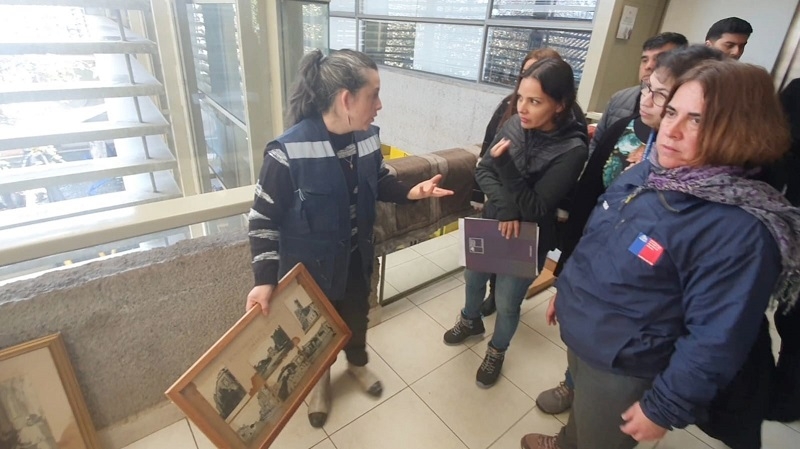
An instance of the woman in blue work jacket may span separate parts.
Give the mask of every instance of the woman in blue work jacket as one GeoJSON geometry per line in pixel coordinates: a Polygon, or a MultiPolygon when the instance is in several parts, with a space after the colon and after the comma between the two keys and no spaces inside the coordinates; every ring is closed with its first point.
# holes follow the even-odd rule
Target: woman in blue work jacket
{"type": "Polygon", "coordinates": [[[556,313],[568,351],[569,369],[575,380],[575,397],[569,421],[556,437],[530,433],[521,439],[522,448],[634,448],[638,441],[660,440],[668,430],[693,424],[741,367],[757,337],[765,310],[770,302],[791,306],[800,289],[800,214],[770,185],[751,179],[754,169],[779,159],[788,148],[789,139],[770,75],[760,67],[727,60],[704,62],[681,77],[671,90],[652,157],[622,174],[599,200],[581,239],[557,282],[558,294],[556,313]]]}

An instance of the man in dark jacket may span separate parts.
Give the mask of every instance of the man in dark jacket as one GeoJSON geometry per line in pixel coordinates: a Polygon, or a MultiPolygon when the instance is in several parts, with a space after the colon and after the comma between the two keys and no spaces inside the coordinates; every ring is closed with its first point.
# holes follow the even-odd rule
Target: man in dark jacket
{"type": "MultiPolygon", "coordinates": [[[[612,96],[602,117],[598,124],[593,138],[589,146],[590,156],[605,132],[607,127],[623,118],[630,116],[638,110],[638,103],[641,86],[637,85],[617,92],[612,96]]],[[[662,53],[680,47],[684,47],[688,45],[687,37],[679,33],[665,32],[649,38],[643,44],[638,76],[639,82],[649,76],[655,68],[657,56],[662,53]]]]}

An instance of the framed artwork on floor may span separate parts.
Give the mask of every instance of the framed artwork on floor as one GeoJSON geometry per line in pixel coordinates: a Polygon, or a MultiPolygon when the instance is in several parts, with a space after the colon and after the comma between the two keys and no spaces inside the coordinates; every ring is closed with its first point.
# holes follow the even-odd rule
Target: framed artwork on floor
{"type": "Polygon", "coordinates": [[[268,447],[328,367],[333,364],[338,353],[349,340],[351,333],[324,294],[303,265],[299,263],[281,279],[270,300],[269,313],[265,318],[259,307],[252,308],[231,328],[185,373],[165,393],[217,447],[236,449],[262,449],[268,447]]]}
{"type": "Polygon", "coordinates": [[[96,434],[67,353],[63,340],[58,333],[4,349],[0,353],[0,448],[63,449],[100,449],[96,434]]]}

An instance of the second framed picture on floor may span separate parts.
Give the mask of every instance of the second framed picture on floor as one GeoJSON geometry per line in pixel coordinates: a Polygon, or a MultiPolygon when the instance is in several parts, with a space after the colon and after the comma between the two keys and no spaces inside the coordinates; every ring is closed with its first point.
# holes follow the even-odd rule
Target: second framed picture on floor
{"type": "Polygon", "coordinates": [[[60,334],[54,334],[4,349],[0,353],[0,449],[96,449],[100,448],[89,414],[68,356],[64,342],[60,334]]]}
{"type": "Polygon", "coordinates": [[[351,333],[311,276],[302,264],[298,264],[281,280],[273,293],[268,316],[264,316],[259,307],[252,308],[229,330],[165,393],[207,437],[219,447],[238,449],[262,449],[268,447],[318,380],[350,338],[351,333]]]}

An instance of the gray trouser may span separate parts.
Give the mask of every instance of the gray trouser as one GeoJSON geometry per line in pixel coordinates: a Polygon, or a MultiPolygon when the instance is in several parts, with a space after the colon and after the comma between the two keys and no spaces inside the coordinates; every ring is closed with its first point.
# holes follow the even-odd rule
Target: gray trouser
{"type": "Polygon", "coordinates": [[[579,359],[572,351],[568,351],[569,371],[573,377],[575,388],[575,394],[567,425],[562,428],[557,438],[559,449],[633,449],[638,443],[632,438],[621,431],[620,427],[623,423],[621,416],[629,407],[640,399],[645,391],[650,388],[653,380],[615,374],[596,369],[579,359]]]}

